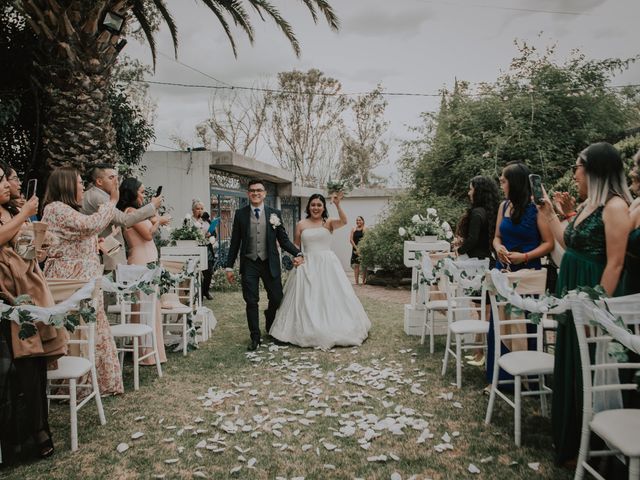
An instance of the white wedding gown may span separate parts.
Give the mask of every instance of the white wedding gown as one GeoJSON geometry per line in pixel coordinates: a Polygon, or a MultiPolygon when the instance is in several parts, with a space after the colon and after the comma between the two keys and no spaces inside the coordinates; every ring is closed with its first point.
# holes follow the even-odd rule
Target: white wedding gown
{"type": "Polygon", "coordinates": [[[304,347],[317,347],[328,349],[334,346],[349,346],[360,345],[367,338],[371,323],[352,287],[337,257],[330,248],[332,234],[326,227],[304,229],[301,236],[302,249],[304,253],[304,264],[292,271],[284,288],[284,296],[270,331],[271,335],[281,341],[304,347]]]}

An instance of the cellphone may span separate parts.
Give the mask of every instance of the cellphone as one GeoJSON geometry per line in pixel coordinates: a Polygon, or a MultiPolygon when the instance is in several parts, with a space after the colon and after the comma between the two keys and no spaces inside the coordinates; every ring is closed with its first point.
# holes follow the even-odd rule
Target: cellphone
{"type": "Polygon", "coordinates": [[[531,188],[533,199],[536,204],[541,204],[543,201],[543,196],[544,198],[542,183],[540,175],[534,174],[529,174],[529,180],[531,188]]]}
{"type": "Polygon", "coordinates": [[[156,191],[155,196],[156,197],[160,196],[162,192],[163,187],[162,185],[158,187],[156,191]]]}
{"type": "Polygon", "coordinates": [[[25,198],[28,200],[32,198],[36,193],[37,185],[37,179],[31,179],[28,181],[27,188],[25,198]]]}

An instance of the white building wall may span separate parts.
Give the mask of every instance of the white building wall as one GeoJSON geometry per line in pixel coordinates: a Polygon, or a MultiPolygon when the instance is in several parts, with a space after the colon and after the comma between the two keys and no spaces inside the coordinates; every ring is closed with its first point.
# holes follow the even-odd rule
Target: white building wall
{"type": "MultiPolygon", "coordinates": [[[[351,257],[352,249],[349,239],[351,229],[355,227],[355,221],[357,216],[361,216],[364,218],[366,227],[371,227],[375,225],[388,204],[392,196],[383,194],[380,196],[373,196],[361,197],[349,195],[344,198],[341,203],[344,210],[347,216],[348,224],[334,232],[332,242],[332,249],[338,257],[346,271],[351,271],[350,261],[351,257]]],[[[337,217],[337,210],[335,206],[330,204],[328,207],[330,217],[337,217]]]]}
{"type": "Polygon", "coordinates": [[[175,219],[171,222],[172,227],[177,227],[186,214],[191,212],[192,199],[198,199],[204,203],[206,212],[210,210],[209,169],[210,160],[208,152],[179,152],[149,151],[143,156],[142,163],[147,169],[142,176],[142,181],[145,186],[155,188],[162,185],[165,205],[171,208],[170,215],[175,219]]]}

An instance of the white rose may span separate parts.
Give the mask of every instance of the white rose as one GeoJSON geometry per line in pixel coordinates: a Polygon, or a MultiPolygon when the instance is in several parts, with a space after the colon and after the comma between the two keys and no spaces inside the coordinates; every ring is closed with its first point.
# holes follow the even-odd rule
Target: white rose
{"type": "Polygon", "coordinates": [[[445,234],[446,239],[451,239],[453,236],[453,234],[451,230],[447,230],[445,234]]]}
{"type": "Polygon", "coordinates": [[[442,227],[445,231],[450,232],[451,230],[451,228],[449,224],[446,221],[442,223],[442,227]]]}
{"type": "Polygon", "coordinates": [[[437,215],[437,210],[433,208],[427,208],[427,214],[432,215],[437,215]]]}
{"type": "Polygon", "coordinates": [[[398,232],[401,237],[403,237],[407,234],[406,230],[402,227],[399,227],[398,232]]]}
{"type": "Polygon", "coordinates": [[[419,223],[421,221],[421,217],[417,214],[413,216],[411,220],[415,224],[419,223]]]}

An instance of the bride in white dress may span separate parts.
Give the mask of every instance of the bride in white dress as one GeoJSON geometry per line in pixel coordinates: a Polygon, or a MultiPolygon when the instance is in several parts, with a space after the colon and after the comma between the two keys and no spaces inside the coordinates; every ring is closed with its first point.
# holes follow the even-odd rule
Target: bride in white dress
{"type": "Polygon", "coordinates": [[[306,210],[307,218],[297,223],[294,242],[301,247],[304,254],[304,263],[292,271],[284,288],[284,296],[269,333],[276,339],[303,347],[317,347],[328,349],[334,346],[349,346],[360,345],[367,337],[371,324],[344,271],[342,265],[330,247],[333,230],[347,224],[347,218],[340,205],[343,194],[339,193],[332,199],[339,212],[339,219],[328,219],[325,197],[317,193],[310,197],[306,210]]]}

